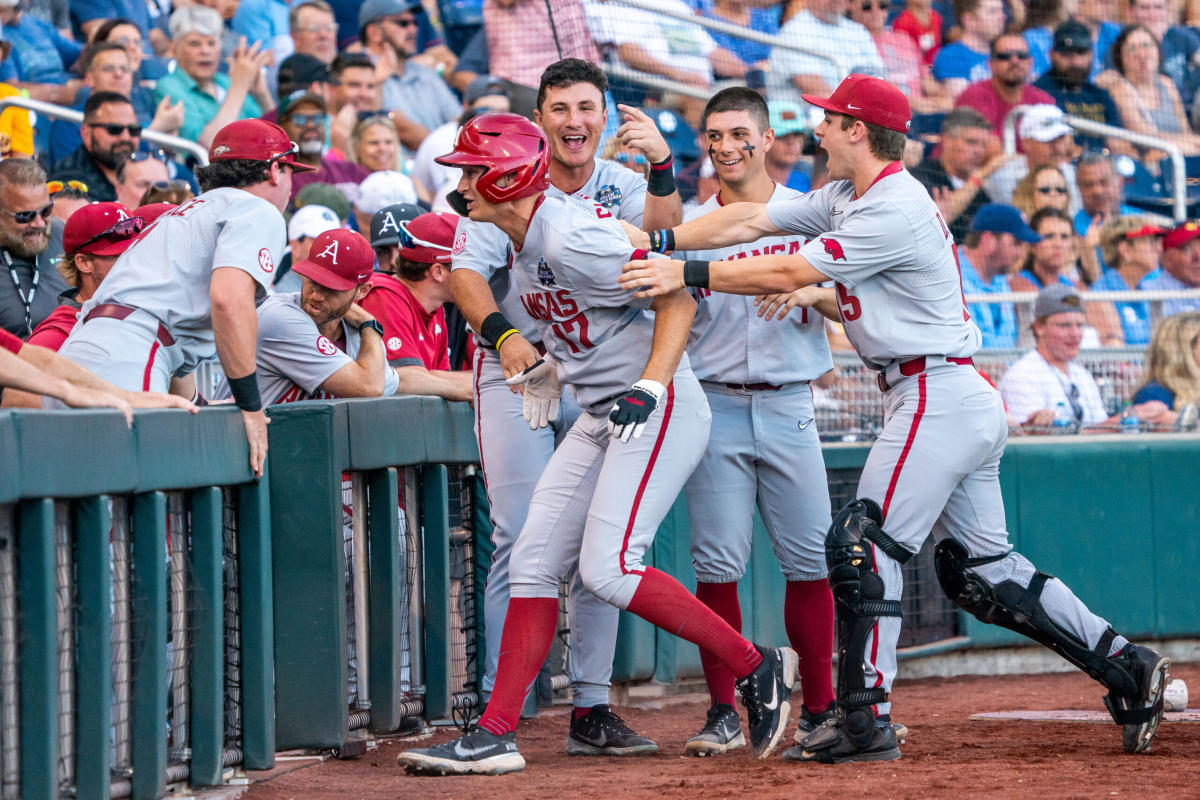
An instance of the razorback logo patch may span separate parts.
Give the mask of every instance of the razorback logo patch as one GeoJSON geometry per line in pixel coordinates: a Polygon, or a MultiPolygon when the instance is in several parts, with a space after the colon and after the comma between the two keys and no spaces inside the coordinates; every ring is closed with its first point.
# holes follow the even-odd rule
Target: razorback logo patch
{"type": "Polygon", "coordinates": [[[833,260],[847,260],[841,244],[834,239],[827,237],[821,237],[820,240],[824,247],[826,253],[830,255],[833,260]]]}

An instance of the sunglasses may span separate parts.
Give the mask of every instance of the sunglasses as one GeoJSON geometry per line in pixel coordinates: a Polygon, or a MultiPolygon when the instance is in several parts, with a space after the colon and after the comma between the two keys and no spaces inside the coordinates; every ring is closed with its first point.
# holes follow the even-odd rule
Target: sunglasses
{"type": "Polygon", "coordinates": [[[67,188],[69,188],[86,194],[89,190],[87,184],[77,180],[69,180],[65,181],[57,180],[52,180],[47,183],[47,191],[51,196],[67,188]]]}
{"type": "Polygon", "coordinates": [[[310,126],[324,126],[328,118],[326,114],[322,113],[304,114],[295,113],[288,116],[290,121],[301,127],[310,126]]]}
{"type": "Polygon", "coordinates": [[[126,125],[109,123],[90,123],[84,123],[90,127],[102,129],[111,136],[118,136],[127,131],[131,137],[139,137],[143,129],[141,125],[137,124],[126,125]]]}
{"type": "Polygon", "coordinates": [[[267,161],[268,168],[277,161],[291,155],[299,155],[299,146],[295,141],[291,141],[289,149],[270,157],[267,161]]]}
{"type": "Polygon", "coordinates": [[[153,182],[151,185],[154,189],[165,192],[174,191],[191,191],[191,188],[187,181],[177,179],[173,180],[162,180],[153,182]]]}
{"type": "Polygon", "coordinates": [[[164,163],[168,161],[166,154],[161,150],[153,151],[136,151],[127,156],[126,161],[134,163],[138,163],[151,160],[157,160],[164,163]]]}
{"type": "Polygon", "coordinates": [[[1043,187],[1037,187],[1036,190],[1039,194],[1047,195],[1053,193],[1064,195],[1068,194],[1068,190],[1066,187],[1056,186],[1045,186],[1043,187]]]}
{"type": "Polygon", "coordinates": [[[996,60],[1004,61],[1017,60],[1028,60],[1030,57],[1030,51],[998,51],[992,56],[996,60]]]}
{"type": "Polygon", "coordinates": [[[417,21],[413,18],[400,18],[390,17],[385,20],[399,27],[405,28],[414,27],[417,25],[417,21]]]}
{"type": "Polygon", "coordinates": [[[631,163],[637,166],[645,166],[647,162],[646,156],[641,153],[631,154],[622,152],[615,155],[614,159],[618,162],[624,165],[631,163]]]}
{"type": "Polygon", "coordinates": [[[40,217],[44,220],[49,219],[52,214],[54,206],[54,200],[52,200],[42,209],[17,212],[11,212],[4,209],[4,213],[12,217],[19,224],[24,225],[33,222],[35,218],[40,217]]]}
{"type": "Polygon", "coordinates": [[[81,251],[93,244],[103,239],[107,239],[111,242],[125,241],[133,238],[143,230],[145,223],[141,217],[129,217],[114,224],[107,229],[85,241],[77,250],[81,251]]]}
{"type": "Polygon", "coordinates": [[[444,252],[452,252],[452,248],[439,244],[434,243],[418,238],[409,231],[407,221],[401,221],[399,224],[399,243],[406,249],[414,249],[417,247],[424,247],[444,252]]]}
{"type": "Polygon", "coordinates": [[[860,9],[864,12],[868,12],[876,8],[880,10],[888,10],[890,7],[890,2],[887,0],[881,0],[883,1],[873,3],[869,2],[863,2],[860,9]]]}

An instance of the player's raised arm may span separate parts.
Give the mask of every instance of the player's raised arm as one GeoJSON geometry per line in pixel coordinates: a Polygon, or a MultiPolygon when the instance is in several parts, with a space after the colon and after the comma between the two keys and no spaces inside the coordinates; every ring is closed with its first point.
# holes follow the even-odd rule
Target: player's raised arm
{"type": "Polygon", "coordinates": [[[686,287],[703,288],[731,294],[758,295],[790,292],[801,287],[830,280],[827,276],[817,270],[801,254],[756,256],[732,261],[685,261],[658,259],[629,261],[625,266],[620,281],[624,288],[635,292],[636,298],[658,297],[686,287]]]}
{"type": "Polygon", "coordinates": [[[622,115],[623,123],[616,133],[626,147],[637,149],[644,153],[650,166],[642,223],[642,230],[647,231],[678,225],[682,220],[682,201],[675,182],[673,158],[668,145],[655,123],[646,113],[636,107],[620,104],[616,107],[622,115]]]}

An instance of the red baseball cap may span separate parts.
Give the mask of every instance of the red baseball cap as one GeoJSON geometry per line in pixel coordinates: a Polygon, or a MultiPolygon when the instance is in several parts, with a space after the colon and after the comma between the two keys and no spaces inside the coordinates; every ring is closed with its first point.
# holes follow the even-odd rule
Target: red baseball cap
{"type": "Polygon", "coordinates": [[[853,73],[844,78],[828,99],[806,94],[801,95],[805,101],[825,110],[847,115],[901,133],[907,133],[911,120],[911,111],[907,98],[894,86],[884,79],[853,73]]]}
{"type": "Polygon", "coordinates": [[[142,218],[147,225],[155,221],[159,217],[165,213],[177,207],[177,205],[166,201],[162,202],[143,205],[134,210],[133,215],[142,218]]]}
{"type": "Polygon", "coordinates": [[[1168,230],[1154,225],[1145,225],[1141,227],[1127,232],[1121,237],[1125,240],[1155,236],[1164,236],[1168,230]]]}
{"type": "Polygon", "coordinates": [[[316,168],[296,161],[297,147],[282,128],[275,124],[261,119],[243,119],[226,125],[214,137],[209,153],[210,161],[230,160],[275,161],[288,165],[298,171],[315,171],[316,168]]]}
{"type": "Polygon", "coordinates": [[[66,222],[63,233],[63,251],[69,254],[80,252],[100,256],[114,256],[123,253],[132,243],[137,234],[143,229],[144,223],[123,204],[115,202],[91,203],[76,210],[66,222]]]}
{"type": "Polygon", "coordinates": [[[415,262],[427,264],[450,262],[452,254],[458,216],[452,213],[438,212],[423,213],[413,219],[399,222],[399,240],[401,256],[415,262]]]}
{"type": "Polygon", "coordinates": [[[338,228],[319,234],[314,240],[308,257],[293,265],[292,269],[297,273],[312,280],[321,286],[337,291],[345,291],[366,283],[372,274],[375,260],[374,252],[367,240],[358,232],[338,228]]]}
{"type": "Polygon", "coordinates": [[[1182,247],[1186,244],[1200,235],[1200,224],[1193,222],[1185,222],[1166,234],[1163,243],[1164,249],[1173,249],[1182,247]]]}

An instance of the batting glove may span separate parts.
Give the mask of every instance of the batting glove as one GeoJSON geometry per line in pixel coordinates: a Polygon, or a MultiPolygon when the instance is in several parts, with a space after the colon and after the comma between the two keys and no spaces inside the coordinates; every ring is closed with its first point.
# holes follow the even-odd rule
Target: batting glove
{"type": "Polygon", "coordinates": [[[557,363],[547,357],[543,357],[526,369],[505,381],[511,386],[523,385],[523,417],[530,425],[531,431],[547,426],[558,417],[562,386],[557,375],[557,363]]]}
{"type": "Polygon", "coordinates": [[[618,399],[609,415],[609,429],[612,437],[624,443],[633,438],[640,437],[647,423],[657,407],[665,388],[661,383],[646,378],[634,383],[630,390],[618,399]]]}

